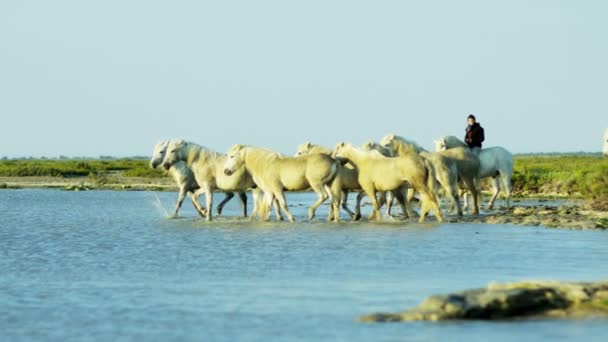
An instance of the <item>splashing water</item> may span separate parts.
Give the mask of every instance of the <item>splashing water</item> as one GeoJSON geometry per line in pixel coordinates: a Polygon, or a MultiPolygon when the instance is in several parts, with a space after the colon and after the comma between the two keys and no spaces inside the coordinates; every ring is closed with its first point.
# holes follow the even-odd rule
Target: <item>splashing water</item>
{"type": "Polygon", "coordinates": [[[153,196],[154,194],[154,199],[152,202],[157,209],[160,214],[167,218],[170,218],[171,216],[169,213],[169,212],[163,205],[159,197],[156,193],[152,192],[153,196]]]}

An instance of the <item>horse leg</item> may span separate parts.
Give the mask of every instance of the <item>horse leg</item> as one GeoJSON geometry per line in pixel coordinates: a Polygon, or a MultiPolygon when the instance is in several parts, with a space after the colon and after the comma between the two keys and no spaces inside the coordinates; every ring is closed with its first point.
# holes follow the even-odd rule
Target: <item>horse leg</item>
{"type": "Polygon", "coordinates": [[[194,207],[199,215],[204,218],[207,214],[205,208],[201,207],[198,201],[196,196],[191,192],[189,192],[188,195],[194,207]]]}
{"type": "Polygon", "coordinates": [[[387,209],[386,213],[390,216],[392,205],[392,199],[393,201],[392,193],[388,192],[388,193],[383,191],[378,195],[377,193],[377,201],[380,209],[385,204],[387,205],[387,209]]]}
{"type": "Polygon", "coordinates": [[[238,193],[242,209],[242,211],[243,217],[247,217],[247,200],[248,202],[247,194],[244,192],[240,192],[238,193]]]}
{"type": "Polygon", "coordinates": [[[400,189],[393,191],[393,194],[399,203],[403,214],[406,219],[410,218],[409,217],[409,210],[407,196],[408,198],[407,189],[405,188],[400,188],[400,189]]]}
{"type": "Polygon", "coordinates": [[[330,207],[329,211],[330,213],[328,217],[328,221],[332,220],[335,222],[340,222],[340,203],[343,198],[343,191],[338,187],[333,186],[333,183],[332,186],[325,185],[325,191],[329,194],[330,200],[330,207]]]}
{"type": "Polygon", "coordinates": [[[287,207],[286,200],[284,193],[282,191],[278,191],[276,195],[276,197],[279,203],[281,209],[285,214],[290,222],[295,222],[295,220],[293,216],[290,212],[287,207]]]}
{"type": "Polygon", "coordinates": [[[414,217],[418,214],[412,209],[412,201],[414,197],[415,190],[411,187],[407,187],[406,189],[405,187],[400,190],[401,191],[401,195],[399,196],[403,197],[403,201],[401,207],[403,211],[406,218],[414,217]]]}
{"type": "Polygon", "coordinates": [[[326,186],[326,190],[331,194],[331,200],[328,217],[327,222],[331,221],[338,222],[340,221],[340,204],[343,203],[344,197],[348,195],[346,191],[342,191],[340,186],[336,184],[335,179],[331,187],[326,186]]]}
{"type": "Polygon", "coordinates": [[[265,191],[263,199],[263,205],[261,209],[261,214],[263,221],[268,222],[270,219],[271,210],[273,202],[275,201],[275,197],[273,193],[271,192],[266,193],[265,191]]]}
{"type": "Polygon", "coordinates": [[[211,211],[212,210],[208,210],[208,208],[202,208],[204,207],[200,206],[199,197],[206,192],[204,188],[199,188],[199,189],[195,191],[195,192],[191,197],[193,203],[197,203],[200,208],[205,214],[203,217],[207,218],[211,211]]]}
{"type": "Polygon", "coordinates": [[[262,193],[260,189],[257,188],[252,190],[253,208],[251,213],[249,217],[249,221],[252,222],[258,214],[259,210],[259,208],[264,204],[260,203],[262,199],[262,193]]]}
{"type": "Polygon", "coordinates": [[[386,193],[387,201],[387,215],[390,217],[392,217],[392,207],[394,203],[395,200],[398,196],[396,192],[391,191],[389,192],[384,192],[386,193]]]}
{"type": "Polygon", "coordinates": [[[478,192],[477,185],[474,179],[468,177],[464,179],[465,184],[469,192],[471,192],[471,195],[473,203],[472,211],[471,211],[473,215],[479,215],[479,197],[478,192]]]}
{"type": "Polygon", "coordinates": [[[463,199],[463,203],[462,210],[468,210],[469,205],[468,204],[468,194],[467,190],[459,190],[460,196],[462,196],[463,199]]]}
{"type": "Polygon", "coordinates": [[[492,210],[494,206],[494,203],[499,194],[500,190],[500,186],[498,178],[497,179],[498,176],[492,178],[492,186],[493,192],[492,196],[489,201],[487,207],[488,210],[492,210]]]}
{"type": "Polygon", "coordinates": [[[364,188],[364,190],[366,194],[370,199],[372,203],[373,207],[373,212],[370,216],[369,219],[371,220],[375,218],[376,222],[382,222],[382,216],[380,212],[380,208],[376,196],[376,192],[375,188],[371,187],[367,187],[369,188],[364,188]]]}
{"type": "Polygon", "coordinates": [[[347,205],[348,197],[348,193],[350,193],[346,190],[345,189],[342,193],[341,206],[349,215],[352,218],[350,219],[356,220],[359,215],[360,218],[360,208],[358,215],[357,213],[350,210],[347,205]]]}
{"type": "Polygon", "coordinates": [[[345,191],[344,192],[339,190],[336,195],[335,191],[332,197],[332,202],[331,207],[335,214],[334,217],[333,221],[337,223],[341,220],[340,215],[340,211],[341,203],[347,209],[345,209],[349,214],[352,218],[352,213],[348,208],[346,204],[348,193],[349,192],[345,191]]]}
{"type": "Polygon", "coordinates": [[[354,220],[356,221],[361,219],[361,202],[364,196],[365,196],[365,192],[364,191],[360,191],[357,196],[356,199],[355,215],[354,220]]]}
{"type": "Polygon", "coordinates": [[[217,215],[220,216],[222,216],[221,215],[223,208],[227,202],[231,200],[234,196],[234,193],[232,192],[226,192],[225,195],[224,199],[220,202],[217,208],[217,215]]]}
{"type": "Polygon", "coordinates": [[[425,218],[428,213],[429,209],[428,205],[429,200],[428,196],[424,193],[420,192],[421,199],[420,204],[420,213],[419,222],[424,222],[425,218]]]}
{"type": "Polygon", "coordinates": [[[280,208],[280,204],[276,197],[275,197],[273,201],[273,205],[275,210],[275,215],[277,220],[282,221],[284,220],[284,218],[281,213],[280,208]]]}
{"type": "Polygon", "coordinates": [[[511,176],[508,174],[501,175],[501,177],[503,184],[503,189],[505,193],[507,210],[511,209],[510,208],[510,202],[512,190],[511,176]]]}
{"type": "Polygon", "coordinates": [[[439,207],[438,202],[434,194],[427,190],[428,191],[419,191],[422,196],[421,211],[421,217],[419,218],[419,222],[424,222],[424,219],[429,210],[429,209],[433,209],[438,222],[443,222],[444,220],[442,213],[439,207]]]}
{"type": "MultiPolygon", "coordinates": [[[[327,219],[328,223],[329,222],[333,220],[334,220],[334,216],[335,216],[334,212],[333,201],[331,201],[329,207],[327,219]]],[[[341,198],[341,194],[340,196],[337,198],[341,198]]],[[[332,198],[333,197],[330,197],[330,201],[332,198]]]]}
{"type": "Polygon", "coordinates": [[[206,201],[206,205],[209,210],[208,209],[208,214],[206,218],[206,221],[212,221],[212,212],[213,196],[213,192],[211,188],[207,188],[205,191],[206,201]]]}
{"type": "Polygon", "coordinates": [[[444,186],[444,188],[449,199],[456,211],[458,216],[460,217],[463,215],[461,206],[459,201],[457,185],[455,184],[448,184],[444,186]]]}
{"type": "Polygon", "coordinates": [[[318,184],[312,185],[311,183],[311,187],[316,194],[318,195],[318,200],[313,203],[309,209],[309,220],[311,220],[314,218],[316,209],[324,202],[329,198],[329,196],[326,192],[323,185],[319,186],[318,184]]]}
{"type": "Polygon", "coordinates": [[[176,203],[173,215],[169,218],[174,218],[178,217],[178,212],[185,198],[187,191],[186,187],[181,187],[178,195],[178,199],[176,203]]]}
{"type": "Polygon", "coordinates": [[[462,209],[459,200],[458,178],[454,175],[450,176],[451,175],[444,175],[446,176],[440,177],[438,181],[446,196],[451,205],[450,211],[455,211],[460,218],[462,215],[462,209]]]}

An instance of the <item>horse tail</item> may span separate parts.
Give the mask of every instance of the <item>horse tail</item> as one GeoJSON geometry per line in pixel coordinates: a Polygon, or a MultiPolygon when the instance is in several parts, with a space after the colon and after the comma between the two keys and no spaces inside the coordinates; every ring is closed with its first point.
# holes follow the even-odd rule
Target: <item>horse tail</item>
{"type": "Polygon", "coordinates": [[[332,183],[336,176],[338,172],[340,166],[342,165],[341,160],[337,160],[330,157],[332,159],[332,163],[330,168],[330,172],[328,176],[323,180],[323,184],[328,184],[332,183]]]}
{"type": "Polygon", "coordinates": [[[433,196],[436,196],[436,172],[434,166],[428,158],[422,157],[427,173],[426,183],[428,188],[433,196]]]}

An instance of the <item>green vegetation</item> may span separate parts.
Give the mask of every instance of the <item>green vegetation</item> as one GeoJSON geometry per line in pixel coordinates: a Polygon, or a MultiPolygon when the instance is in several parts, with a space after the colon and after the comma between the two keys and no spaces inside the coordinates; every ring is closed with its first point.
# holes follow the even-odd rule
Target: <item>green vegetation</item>
{"type": "Polygon", "coordinates": [[[110,174],[117,174],[128,177],[162,177],[164,173],[150,168],[147,160],[135,159],[95,160],[49,160],[36,159],[32,160],[0,160],[0,176],[11,177],[45,176],[52,177],[84,177],[89,176],[93,178],[98,178],[110,174]]]}
{"type": "Polygon", "coordinates": [[[519,195],[531,195],[540,194],[561,196],[565,195],[585,198],[593,209],[608,209],[608,158],[595,155],[587,156],[572,156],[565,156],[530,157],[518,156],[515,160],[515,171],[513,177],[514,194],[519,195]]]}

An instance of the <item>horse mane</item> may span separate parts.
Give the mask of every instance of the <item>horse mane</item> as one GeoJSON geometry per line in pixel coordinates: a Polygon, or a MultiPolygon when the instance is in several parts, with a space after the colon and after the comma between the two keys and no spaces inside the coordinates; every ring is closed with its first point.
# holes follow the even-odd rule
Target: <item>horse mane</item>
{"type": "Polygon", "coordinates": [[[327,148],[320,145],[312,144],[311,142],[307,141],[307,142],[298,146],[297,149],[298,152],[303,151],[305,151],[304,155],[305,154],[314,154],[316,153],[332,155],[332,150],[327,148]]]}
{"type": "Polygon", "coordinates": [[[460,147],[467,147],[467,145],[460,139],[455,136],[449,135],[451,136],[445,136],[441,138],[445,140],[446,146],[449,150],[449,148],[460,147]]]}
{"type": "Polygon", "coordinates": [[[197,161],[204,161],[221,156],[221,154],[199,144],[191,142],[183,142],[183,153],[182,157],[189,165],[197,161]]]}
{"type": "Polygon", "coordinates": [[[388,158],[379,151],[375,149],[368,150],[366,149],[358,148],[352,144],[350,143],[344,143],[346,145],[341,145],[342,143],[339,143],[337,147],[336,145],[336,150],[340,149],[341,148],[346,148],[350,150],[352,154],[356,155],[356,156],[368,159],[370,158],[374,159],[383,158],[388,158]]]}
{"type": "Polygon", "coordinates": [[[271,150],[267,148],[255,147],[252,146],[240,145],[239,150],[244,152],[244,158],[251,162],[256,166],[253,167],[265,168],[271,163],[277,160],[287,158],[287,156],[271,150]]]}
{"type": "Polygon", "coordinates": [[[313,144],[311,144],[309,148],[309,153],[318,153],[331,155],[332,154],[332,150],[329,150],[331,149],[319,145],[313,144]]]}
{"type": "Polygon", "coordinates": [[[395,142],[396,151],[395,151],[398,155],[402,155],[410,153],[414,153],[418,154],[422,152],[428,152],[416,142],[408,140],[402,137],[397,135],[393,135],[390,140],[395,142]]]}
{"type": "Polygon", "coordinates": [[[377,152],[384,156],[391,156],[390,150],[387,148],[383,146],[372,140],[369,140],[362,145],[361,149],[365,151],[372,152],[373,156],[373,152],[377,152]]]}

